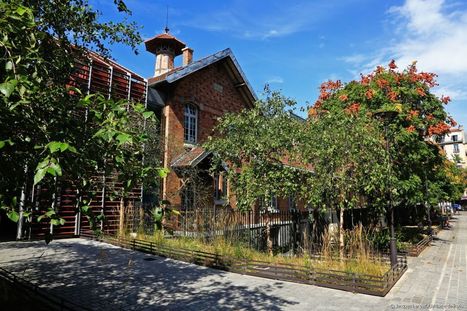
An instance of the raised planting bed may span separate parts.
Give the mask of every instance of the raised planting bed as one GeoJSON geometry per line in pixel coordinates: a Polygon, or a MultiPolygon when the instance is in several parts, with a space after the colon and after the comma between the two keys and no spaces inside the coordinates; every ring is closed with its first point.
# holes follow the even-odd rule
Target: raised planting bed
{"type": "Polygon", "coordinates": [[[317,268],[306,265],[280,263],[236,258],[208,252],[179,248],[171,248],[148,241],[136,239],[120,238],[108,236],[104,236],[97,238],[91,235],[82,235],[82,237],[98,240],[107,243],[125,248],[196,264],[232,272],[277,280],[308,284],[353,292],[379,296],[385,296],[399,279],[407,269],[407,261],[405,255],[399,255],[398,260],[396,265],[389,269],[382,275],[373,275],[326,269],[317,268]]]}
{"type": "Polygon", "coordinates": [[[417,257],[421,254],[424,249],[429,246],[433,239],[432,236],[428,236],[430,235],[426,236],[416,244],[414,245],[410,245],[410,246],[406,248],[406,251],[408,256],[417,257]]]}
{"type": "MultiPolygon", "coordinates": [[[[433,239],[433,236],[428,235],[427,229],[422,230],[416,226],[406,226],[402,228],[400,239],[402,239],[401,244],[400,250],[407,253],[408,256],[414,257],[418,257],[423,251],[423,250],[429,246],[433,239]]],[[[432,226],[432,235],[436,235],[441,229],[439,226],[432,226]]]]}

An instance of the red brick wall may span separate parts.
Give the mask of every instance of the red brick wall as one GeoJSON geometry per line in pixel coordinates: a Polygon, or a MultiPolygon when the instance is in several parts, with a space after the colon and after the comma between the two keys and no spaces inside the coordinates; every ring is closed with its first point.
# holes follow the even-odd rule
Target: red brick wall
{"type": "MultiPolygon", "coordinates": [[[[247,104],[242,97],[238,89],[234,87],[234,82],[229,76],[222,61],[221,61],[192,74],[177,82],[168,101],[168,119],[169,123],[168,134],[168,166],[179,155],[184,152],[184,108],[185,104],[190,103],[195,104],[198,108],[198,144],[202,144],[212,134],[218,118],[227,112],[238,112],[247,107],[247,104]]],[[[173,204],[180,204],[180,198],[178,192],[181,184],[179,179],[173,171],[168,176],[166,182],[166,189],[167,199],[173,204]]]]}

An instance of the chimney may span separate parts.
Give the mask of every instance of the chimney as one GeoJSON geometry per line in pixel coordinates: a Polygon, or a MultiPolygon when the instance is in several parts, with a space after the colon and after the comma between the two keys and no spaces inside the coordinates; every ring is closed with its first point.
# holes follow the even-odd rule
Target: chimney
{"type": "Polygon", "coordinates": [[[193,49],[189,48],[190,47],[186,47],[182,49],[183,57],[183,66],[185,66],[191,64],[193,59],[193,49]]]}

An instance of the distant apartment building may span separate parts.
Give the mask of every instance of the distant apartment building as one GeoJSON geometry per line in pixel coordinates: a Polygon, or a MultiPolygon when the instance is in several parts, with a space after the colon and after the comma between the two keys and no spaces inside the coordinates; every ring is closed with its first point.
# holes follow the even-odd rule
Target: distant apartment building
{"type": "Polygon", "coordinates": [[[465,168],[467,167],[467,141],[463,126],[460,126],[456,128],[451,128],[449,132],[443,136],[438,138],[437,142],[446,154],[447,158],[457,164],[457,166],[465,168]]]}

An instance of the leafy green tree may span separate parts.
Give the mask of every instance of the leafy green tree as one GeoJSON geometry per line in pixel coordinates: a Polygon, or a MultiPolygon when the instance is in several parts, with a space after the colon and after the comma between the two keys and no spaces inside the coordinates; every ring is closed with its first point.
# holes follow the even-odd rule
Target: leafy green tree
{"type": "MultiPolygon", "coordinates": [[[[134,23],[122,22],[102,22],[99,13],[93,10],[86,0],[72,0],[53,2],[42,0],[13,0],[0,3],[0,203],[11,219],[17,221],[30,216],[31,205],[26,193],[30,192],[32,184],[51,190],[51,205],[45,214],[36,216],[50,219],[52,225],[62,224],[64,220],[59,218],[53,200],[56,190],[60,184],[71,183],[76,188],[82,200],[84,193],[92,199],[92,191],[99,183],[95,176],[105,176],[111,172],[118,172],[118,177],[123,184],[121,196],[145,178],[153,181],[163,172],[154,161],[144,160],[144,146],[150,142],[147,129],[154,128],[156,121],[152,112],[146,111],[142,104],[109,99],[99,94],[86,95],[67,86],[77,60],[85,59],[89,49],[93,49],[105,57],[110,56],[108,44],[121,43],[135,48],[141,40],[134,23]]],[[[92,217],[88,199],[77,202],[77,208],[92,217]]],[[[126,15],[130,13],[122,0],[114,0],[117,8],[126,15]]]]}
{"type": "Polygon", "coordinates": [[[310,117],[304,129],[304,137],[300,148],[301,156],[303,163],[313,166],[313,174],[307,184],[306,201],[310,202],[315,208],[323,210],[333,209],[339,212],[339,244],[342,256],[344,248],[344,211],[350,209],[358,207],[369,207],[376,209],[375,213],[380,212],[387,188],[388,160],[383,136],[376,123],[359,105],[353,105],[346,109],[332,108],[310,117]]]}
{"type": "MultiPolygon", "coordinates": [[[[267,89],[265,98],[256,102],[254,108],[246,109],[239,113],[232,113],[224,115],[216,128],[216,135],[208,140],[205,147],[217,156],[214,167],[218,166],[220,161],[224,161],[229,167],[227,177],[235,195],[237,208],[243,211],[251,209],[261,201],[265,203],[262,207],[264,214],[268,220],[271,208],[269,204],[271,196],[282,197],[294,195],[299,199],[299,193],[306,190],[305,184],[299,182],[311,173],[300,165],[295,164],[294,151],[298,146],[298,142],[295,138],[304,121],[291,114],[290,110],[294,102],[276,92],[272,92],[267,89]]],[[[268,250],[272,254],[272,244],[270,240],[270,229],[267,221],[268,250]]]]}
{"type": "MultiPolygon", "coordinates": [[[[283,197],[292,196],[320,211],[332,208],[341,211],[341,243],[343,249],[343,214],[345,209],[366,206],[371,199],[374,204],[380,203],[385,187],[387,164],[383,137],[374,120],[358,109],[325,111],[307,121],[302,120],[291,114],[290,109],[294,103],[277,92],[267,91],[265,99],[258,101],[252,109],[246,109],[240,113],[226,115],[220,120],[215,137],[210,138],[205,146],[216,154],[218,161],[225,161],[229,167],[228,177],[235,194],[237,206],[240,210],[248,210],[257,204],[263,211],[268,218],[270,209],[267,205],[271,196],[283,197]],[[267,206],[261,206],[261,200],[267,206]]],[[[268,234],[268,222],[266,222],[266,233],[268,234]]],[[[268,246],[270,253],[272,245],[268,246]]]]}
{"type": "Polygon", "coordinates": [[[294,105],[293,101],[275,92],[267,91],[266,98],[256,102],[254,108],[246,109],[239,113],[232,113],[224,115],[216,128],[216,135],[210,138],[204,147],[214,152],[218,161],[224,161],[229,165],[228,178],[235,193],[237,208],[241,210],[249,210],[256,204],[259,198],[267,198],[272,195],[283,197],[294,194],[300,191],[299,180],[310,173],[299,165],[295,165],[298,143],[296,139],[301,128],[303,121],[291,113],[290,108],[294,105]]]}

